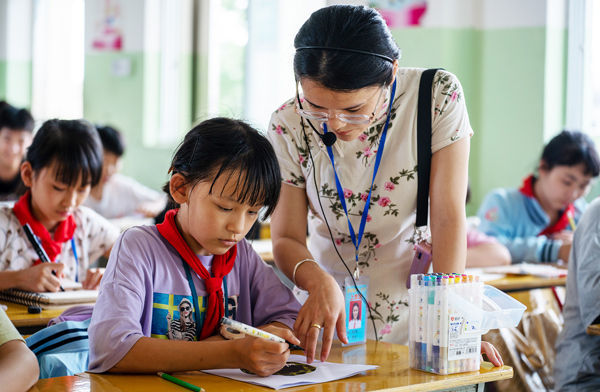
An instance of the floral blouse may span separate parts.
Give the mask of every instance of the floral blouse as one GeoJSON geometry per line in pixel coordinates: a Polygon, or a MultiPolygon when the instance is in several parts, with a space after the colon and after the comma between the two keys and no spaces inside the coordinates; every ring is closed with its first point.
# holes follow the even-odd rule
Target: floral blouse
{"type": "MultiPolygon", "coordinates": [[[[408,317],[406,281],[414,253],[413,246],[409,241],[414,232],[417,189],[417,103],[420,78],[424,69],[400,68],[397,74],[397,87],[393,102],[390,123],[381,163],[374,183],[363,239],[360,244],[358,268],[371,278],[367,300],[376,321],[378,339],[408,345],[408,317]]],[[[306,121],[304,131],[298,114],[294,113],[294,100],[289,100],[273,113],[268,130],[268,135],[278,156],[284,184],[305,189],[309,202],[309,250],[324,270],[331,274],[341,287],[348,273],[333,247],[334,243],[350,270],[355,268],[355,249],[349,233],[348,221],[339,199],[345,197],[350,221],[357,233],[371,184],[374,164],[389,105],[387,97],[375,122],[355,140],[347,142],[338,140],[332,148],[337,172],[344,194],[340,196],[336,190],[334,171],[325,146],[306,121]],[[330,237],[327,225],[332,229],[333,241],[330,237]]],[[[435,76],[432,91],[432,154],[462,138],[473,134],[469,121],[462,88],[457,78],[449,72],[439,70],[435,76]]],[[[369,338],[375,338],[369,321],[369,338]]],[[[323,125],[312,120],[315,127],[323,125]]]]}

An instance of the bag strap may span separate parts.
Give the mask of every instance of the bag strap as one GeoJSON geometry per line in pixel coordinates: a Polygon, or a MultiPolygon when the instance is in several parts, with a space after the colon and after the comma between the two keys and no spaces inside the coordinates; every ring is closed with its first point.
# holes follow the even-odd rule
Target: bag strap
{"type": "Polygon", "coordinates": [[[429,196],[431,161],[432,125],[432,112],[431,114],[433,80],[437,71],[442,68],[436,69],[428,69],[423,72],[420,79],[418,101],[417,124],[417,148],[418,160],[417,164],[418,182],[417,205],[416,216],[416,227],[427,226],[428,212],[429,203],[428,202],[429,196]]]}

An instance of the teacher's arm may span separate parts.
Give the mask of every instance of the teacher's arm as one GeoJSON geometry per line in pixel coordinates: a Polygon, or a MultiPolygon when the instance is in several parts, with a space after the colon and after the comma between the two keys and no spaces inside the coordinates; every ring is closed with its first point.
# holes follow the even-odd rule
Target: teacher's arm
{"type": "Polygon", "coordinates": [[[430,221],[433,250],[432,258],[434,271],[447,273],[454,272],[460,273],[464,271],[466,260],[466,228],[465,211],[466,193],[468,178],[468,164],[470,140],[467,136],[459,140],[433,154],[431,164],[430,193],[430,221]]]}
{"type": "MultiPolygon", "coordinates": [[[[303,263],[297,268],[295,276],[295,283],[300,287],[308,292],[309,296],[299,313],[294,328],[296,335],[301,342],[301,346],[305,348],[307,356],[307,362],[311,363],[315,357],[316,347],[319,335],[319,329],[310,325],[317,324],[323,327],[323,341],[320,360],[325,361],[329,354],[336,328],[340,340],[346,343],[344,298],[340,288],[333,277],[320,268],[318,264],[309,261],[303,263]]],[[[293,272],[296,264],[306,259],[314,259],[307,247],[306,240],[308,208],[308,201],[305,189],[283,183],[280,200],[274,213],[271,218],[271,233],[273,244],[273,252],[276,265],[289,279],[293,280],[293,272]]]]}

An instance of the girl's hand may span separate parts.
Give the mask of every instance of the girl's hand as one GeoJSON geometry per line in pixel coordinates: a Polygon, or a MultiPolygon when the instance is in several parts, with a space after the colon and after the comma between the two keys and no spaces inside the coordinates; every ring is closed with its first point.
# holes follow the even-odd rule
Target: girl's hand
{"type": "Polygon", "coordinates": [[[21,270],[17,276],[17,284],[15,287],[22,290],[33,292],[57,292],[60,288],[60,280],[57,276],[63,276],[62,271],[64,268],[64,263],[41,263],[35,266],[21,270]],[[55,270],[56,276],[51,273],[55,270]]]}
{"type": "Polygon", "coordinates": [[[278,343],[267,339],[254,337],[247,335],[245,338],[232,340],[231,342],[234,348],[233,353],[239,367],[245,369],[263,377],[268,376],[283,368],[286,363],[290,353],[289,346],[287,343],[278,343]]]}
{"type": "Polygon", "coordinates": [[[491,344],[492,343],[482,341],[481,344],[481,353],[486,355],[488,360],[495,366],[498,367],[503,366],[504,364],[500,355],[496,348],[491,344]]]}
{"type": "Polygon", "coordinates": [[[280,323],[276,322],[278,323],[273,323],[258,327],[260,329],[266,332],[273,334],[282,338],[288,342],[299,346],[301,342],[285,324],[280,323]],[[275,324],[281,325],[283,327],[279,327],[275,324]]]}
{"type": "Polygon", "coordinates": [[[86,277],[82,284],[83,289],[92,290],[98,290],[105,268],[98,268],[96,269],[87,269],[86,277]]]}
{"type": "Polygon", "coordinates": [[[336,281],[328,274],[319,284],[314,286],[318,288],[311,292],[308,298],[300,310],[294,326],[295,335],[300,339],[300,346],[306,350],[307,359],[307,363],[311,364],[315,357],[316,348],[318,341],[320,330],[323,329],[323,339],[320,358],[321,361],[325,361],[329,354],[333,340],[334,332],[337,328],[338,337],[342,342],[347,343],[345,323],[345,318],[344,297],[336,281]],[[321,326],[321,329],[317,328],[314,324],[321,326]]]}

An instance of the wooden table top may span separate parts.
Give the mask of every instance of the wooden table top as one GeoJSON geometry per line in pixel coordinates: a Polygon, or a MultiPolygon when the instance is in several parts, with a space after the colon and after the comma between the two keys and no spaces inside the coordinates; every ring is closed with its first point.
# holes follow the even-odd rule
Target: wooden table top
{"type": "Polygon", "coordinates": [[[589,335],[596,336],[600,336],[600,324],[594,324],[587,327],[587,334],[589,335]]]}
{"type": "MultiPolygon", "coordinates": [[[[408,368],[408,347],[389,343],[368,341],[365,345],[342,347],[338,341],[334,343],[329,361],[340,363],[363,363],[379,365],[379,369],[373,370],[345,379],[322,384],[307,385],[284,389],[291,392],[355,391],[359,392],[376,391],[432,391],[465,386],[511,378],[514,370],[509,366],[495,367],[484,361],[479,371],[443,376],[428,373],[408,368]]],[[[79,377],[75,376],[41,380],[30,391],[82,392],[93,391],[111,392],[124,391],[147,391],[184,392],[183,388],[153,375],[114,375],[85,373],[79,377]]],[[[271,389],[198,372],[175,373],[173,376],[203,388],[208,392],[223,391],[265,392],[271,389]]],[[[302,354],[298,351],[293,353],[302,354]]]]}
{"type": "Polygon", "coordinates": [[[65,306],[64,308],[42,310],[42,312],[37,314],[32,314],[28,313],[28,306],[13,303],[5,301],[0,301],[0,304],[6,305],[7,307],[6,313],[14,325],[18,328],[22,327],[37,326],[45,327],[51,319],[59,316],[64,310],[72,305],[65,306]]]}
{"type": "Polygon", "coordinates": [[[567,278],[566,277],[551,278],[539,277],[531,275],[507,275],[506,277],[484,282],[487,284],[505,292],[528,290],[540,288],[547,288],[557,286],[565,286],[567,278]]]}

